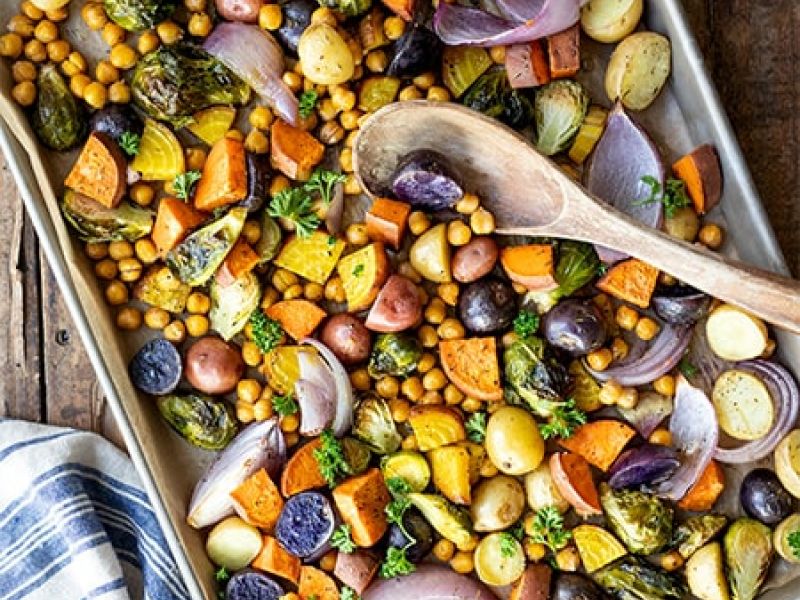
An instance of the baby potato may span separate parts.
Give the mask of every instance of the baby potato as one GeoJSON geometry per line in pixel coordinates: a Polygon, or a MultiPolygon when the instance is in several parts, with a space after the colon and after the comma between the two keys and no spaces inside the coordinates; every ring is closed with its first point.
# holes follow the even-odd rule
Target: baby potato
{"type": "Polygon", "coordinates": [[[344,40],[335,28],[325,23],[316,23],[308,27],[301,36],[298,46],[298,52],[305,77],[316,84],[329,85],[344,83],[352,77],[355,67],[352,53],[344,40]]]}
{"type": "Polygon", "coordinates": [[[511,406],[505,406],[492,414],[487,424],[485,443],[488,456],[497,469],[508,475],[523,475],[537,468],[542,462],[544,455],[544,442],[540,434],[537,423],[531,414],[523,408],[511,406]]]}
{"type": "Polygon", "coordinates": [[[643,10],[643,0],[590,0],[583,8],[581,12],[581,25],[585,33],[594,40],[604,43],[616,43],[634,31],[641,17],[643,10]]]}
{"type": "Polygon", "coordinates": [[[610,59],[605,76],[605,86],[608,97],[613,101],[619,99],[626,108],[633,110],[643,110],[651,105],[662,89],[670,73],[671,65],[671,47],[668,39],[657,33],[644,31],[632,34],[625,38],[615,49],[610,59]]]}
{"type": "Polygon", "coordinates": [[[525,507],[525,497],[522,486],[517,479],[504,475],[497,475],[481,482],[474,491],[470,509],[472,517],[474,530],[478,532],[501,531],[513,525],[520,517],[525,507]]]}
{"type": "Polygon", "coordinates": [[[667,215],[664,220],[664,228],[667,233],[676,238],[689,242],[693,242],[697,236],[700,226],[699,217],[693,207],[687,206],[675,210],[672,215],[667,215]]]}

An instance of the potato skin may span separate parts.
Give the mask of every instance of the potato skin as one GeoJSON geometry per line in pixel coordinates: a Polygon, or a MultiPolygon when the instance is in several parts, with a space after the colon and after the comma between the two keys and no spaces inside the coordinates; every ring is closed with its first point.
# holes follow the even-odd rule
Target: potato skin
{"type": "Polygon", "coordinates": [[[320,335],[321,342],[329,347],[339,360],[346,365],[354,364],[368,360],[371,344],[371,337],[370,333],[360,320],[349,314],[343,313],[332,316],[325,324],[320,335]]]}
{"type": "Polygon", "coordinates": [[[584,31],[591,38],[602,43],[616,43],[634,31],[640,20],[643,10],[643,0],[629,0],[627,4],[616,0],[591,0],[581,11],[581,24],[584,31]]]}
{"type": "Polygon", "coordinates": [[[489,273],[493,268],[498,258],[498,248],[496,242],[489,236],[475,237],[468,243],[457,250],[452,259],[452,270],[454,279],[462,283],[471,283],[489,273]]]}
{"type": "Polygon", "coordinates": [[[260,8],[262,4],[262,0],[216,0],[216,7],[220,15],[227,20],[251,23],[257,22],[260,8]]]}
{"type": "Polygon", "coordinates": [[[633,110],[643,110],[652,104],[661,91],[669,75],[671,66],[671,47],[668,38],[654,32],[642,31],[630,35],[618,44],[610,59],[605,76],[605,87],[608,97],[613,101],[619,98],[626,109],[633,110]]]}
{"type": "Polygon", "coordinates": [[[234,345],[227,343],[218,337],[210,336],[201,339],[192,345],[186,353],[184,375],[188,382],[196,389],[202,392],[213,395],[220,395],[229,393],[234,389],[244,373],[244,363],[239,350],[234,345]]]}

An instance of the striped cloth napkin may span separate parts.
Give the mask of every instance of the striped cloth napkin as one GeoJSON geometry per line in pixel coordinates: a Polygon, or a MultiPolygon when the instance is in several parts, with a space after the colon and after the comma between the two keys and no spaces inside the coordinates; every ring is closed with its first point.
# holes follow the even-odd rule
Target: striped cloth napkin
{"type": "Polygon", "coordinates": [[[0,600],[139,600],[182,600],[190,598],[131,461],[109,442],[94,434],[12,420],[0,420],[0,600]]]}

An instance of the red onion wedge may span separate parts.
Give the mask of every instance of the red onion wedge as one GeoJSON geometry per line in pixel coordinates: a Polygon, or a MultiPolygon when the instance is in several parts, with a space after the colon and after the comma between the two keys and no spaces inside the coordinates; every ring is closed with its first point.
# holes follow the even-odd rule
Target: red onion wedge
{"type": "Polygon", "coordinates": [[[232,22],[225,22],[217,25],[204,44],[204,49],[219,60],[250,85],[281,118],[295,126],[298,122],[298,100],[281,78],[285,68],[283,52],[275,39],[267,32],[254,25],[232,22]]]}
{"type": "Polygon", "coordinates": [[[368,587],[362,596],[362,600],[497,600],[496,596],[478,581],[470,577],[456,573],[450,568],[432,564],[420,564],[414,572],[408,575],[389,579],[378,579],[368,587]]]}
{"type": "Polygon", "coordinates": [[[300,409],[301,418],[299,433],[305,436],[317,436],[333,422],[336,412],[335,387],[333,373],[326,363],[318,355],[309,353],[298,353],[300,379],[295,383],[295,392],[300,409]]]}
{"type": "Polygon", "coordinates": [[[678,501],[689,491],[713,458],[719,440],[719,430],[715,410],[709,399],[701,389],[692,386],[683,376],[678,375],[674,403],[674,409],[669,426],[673,446],[679,453],[681,464],[672,476],[655,488],[656,494],[673,501],[678,501]]]}
{"type": "Polygon", "coordinates": [[[748,463],[762,459],[768,456],[778,444],[796,424],[800,410],[800,394],[797,383],[789,371],[779,364],[769,361],[758,359],[736,363],[735,368],[751,372],[763,380],[769,391],[775,405],[776,418],[772,428],[768,434],[760,439],[749,442],[735,448],[717,448],[714,454],[714,458],[722,462],[734,464],[748,463]]]}
{"type": "Polygon", "coordinates": [[[692,326],[676,326],[664,324],[659,334],[643,354],[634,358],[630,357],[616,363],[612,363],[612,367],[602,371],[595,371],[586,366],[592,376],[603,382],[614,379],[624,386],[638,386],[652,382],[672,369],[679,363],[688,345],[692,335],[692,326]]]}
{"type": "Polygon", "coordinates": [[[286,459],[286,449],[284,438],[279,426],[277,417],[249,426],[242,430],[216,458],[211,464],[195,487],[189,506],[187,521],[190,526],[199,529],[213,524],[234,512],[234,506],[229,493],[260,468],[265,468],[271,477],[276,477],[286,459]]]}
{"type": "MultiPolygon", "coordinates": [[[[641,203],[650,196],[651,187],[642,181],[642,177],[653,177],[663,190],[665,178],[665,168],[657,147],[644,129],[627,114],[621,103],[617,102],[608,117],[606,127],[592,154],[584,176],[584,184],[592,194],[644,224],[654,228],[660,228],[663,221],[663,208],[661,202],[641,203]]],[[[598,254],[605,263],[612,263],[627,258],[625,254],[598,246],[598,254]]]]}
{"type": "Polygon", "coordinates": [[[498,0],[497,7],[503,16],[498,16],[477,8],[466,7],[455,3],[440,2],[433,19],[435,32],[448,45],[469,45],[488,46],[506,45],[533,41],[562,31],[574,25],[580,18],[581,0],[498,0]]]}
{"type": "Polygon", "coordinates": [[[354,404],[354,395],[348,374],[341,363],[329,348],[314,338],[305,338],[300,343],[310,345],[317,349],[327,363],[332,373],[336,402],[335,414],[331,427],[335,436],[340,437],[345,435],[352,428],[354,404]]]}

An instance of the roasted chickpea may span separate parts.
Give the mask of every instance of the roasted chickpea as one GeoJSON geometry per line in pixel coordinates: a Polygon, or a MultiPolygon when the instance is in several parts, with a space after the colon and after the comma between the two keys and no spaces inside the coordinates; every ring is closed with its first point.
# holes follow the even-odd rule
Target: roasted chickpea
{"type": "Polygon", "coordinates": [[[34,30],[34,37],[38,40],[45,44],[55,41],[58,37],[58,28],[55,24],[48,20],[41,20],[36,26],[34,30]]]}
{"type": "Polygon", "coordinates": [[[446,307],[443,301],[437,297],[430,301],[424,311],[424,318],[429,323],[437,325],[444,321],[446,314],[446,307]]]}
{"type": "Polygon", "coordinates": [[[308,300],[314,302],[320,301],[323,297],[324,293],[324,289],[322,285],[315,282],[306,282],[303,287],[303,296],[308,300]]]}
{"type": "Polygon", "coordinates": [[[81,11],[82,18],[89,28],[95,31],[99,31],[109,22],[104,8],[101,3],[89,2],[84,5],[81,11]]]}
{"type": "Polygon", "coordinates": [[[417,376],[411,376],[402,382],[400,388],[401,394],[410,400],[410,401],[415,402],[419,400],[424,394],[424,390],[421,379],[417,376]]]}
{"type": "Polygon", "coordinates": [[[201,37],[207,37],[211,32],[213,25],[212,21],[208,13],[202,12],[198,12],[191,15],[187,27],[188,31],[192,36],[201,37]]]}
{"type": "Polygon", "coordinates": [[[418,444],[415,435],[412,434],[407,436],[403,439],[401,443],[401,447],[403,450],[412,451],[418,449],[418,444]]]}
{"type": "Polygon", "coordinates": [[[311,18],[311,24],[326,24],[332,27],[336,27],[338,23],[335,15],[332,9],[328,7],[320,7],[313,11],[311,18]]]}
{"type": "Polygon", "coordinates": [[[480,411],[483,407],[483,402],[475,398],[465,398],[461,404],[461,409],[468,413],[472,413],[480,411]]]}
{"type": "Polygon", "coordinates": [[[435,329],[430,325],[423,325],[418,329],[417,334],[420,342],[424,348],[435,348],[439,340],[435,329]]]}
{"type": "Polygon", "coordinates": [[[348,131],[357,129],[359,125],[358,121],[363,114],[359,109],[350,109],[342,112],[339,117],[340,123],[343,128],[348,131]]]}
{"type": "Polygon", "coordinates": [[[0,56],[15,59],[19,57],[22,53],[24,43],[21,35],[13,32],[0,36],[0,56]]]}
{"type": "Polygon", "coordinates": [[[124,307],[117,313],[116,322],[119,329],[130,331],[134,331],[139,329],[142,325],[142,312],[133,307],[124,307]]]}
{"type": "Polygon", "coordinates": [[[586,360],[591,368],[598,371],[603,371],[608,367],[612,360],[612,354],[610,350],[606,348],[602,348],[591,352],[586,356],[586,360]]]}
{"type": "Polygon", "coordinates": [[[151,307],[146,310],[144,317],[145,325],[149,328],[159,330],[163,329],[170,323],[170,314],[164,309],[157,307],[151,307]]]}
{"type": "Polygon", "coordinates": [[[269,194],[273,198],[283,191],[291,187],[289,180],[283,175],[278,175],[272,179],[270,183],[269,194]]]}
{"type": "Polygon", "coordinates": [[[290,415],[282,416],[280,426],[282,431],[289,433],[297,431],[299,424],[299,418],[297,414],[290,415]]]}
{"type": "Polygon", "coordinates": [[[245,138],[244,134],[240,130],[236,129],[231,129],[225,134],[225,138],[243,142],[245,138]]]}
{"type": "Polygon", "coordinates": [[[354,370],[350,375],[351,383],[356,390],[365,391],[370,389],[372,382],[370,376],[365,368],[354,370]]]}
{"type": "Polygon", "coordinates": [[[109,254],[111,258],[118,261],[125,258],[129,258],[134,256],[134,249],[132,243],[122,240],[120,241],[114,241],[109,243],[109,254]]]}
{"type": "Polygon", "coordinates": [[[427,94],[427,99],[431,101],[447,102],[451,99],[449,91],[445,87],[439,86],[433,86],[428,89],[427,94]]]}
{"type": "Polygon", "coordinates": [[[467,193],[456,203],[455,207],[456,211],[463,214],[473,214],[480,206],[480,198],[476,195],[471,193],[467,193]]]}
{"type": "Polygon", "coordinates": [[[346,300],[346,296],[343,284],[341,279],[338,275],[334,277],[331,277],[325,285],[325,289],[324,294],[326,299],[334,302],[341,303],[346,300]]]}
{"type": "Polygon", "coordinates": [[[577,571],[580,566],[581,562],[580,556],[577,550],[574,546],[569,546],[557,552],[555,558],[558,568],[563,571],[572,572],[577,571]]]}
{"type": "Polygon", "coordinates": [[[394,41],[400,38],[405,31],[406,24],[402,18],[395,16],[391,16],[384,19],[383,26],[384,34],[389,40],[394,41]]]}
{"type": "Polygon", "coordinates": [[[650,341],[658,334],[660,327],[656,321],[649,317],[642,317],[637,323],[635,327],[635,334],[641,339],[645,341],[650,341]]]}
{"type": "Polygon", "coordinates": [[[260,27],[268,31],[276,31],[281,27],[283,20],[282,7],[278,4],[264,4],[259,11],[258,21],[260,27]]]}
{"type": "Polygon", "coordinates": [[[334,105],[340,112],[352,110],[355,107],[357,100],[356,94],[352,91],[342,86],[336,86],[331,93],[331,99],[334,105]]]}
{"type": "Polygon", "coordinates": [[[438,367],[432,369],[426,373],[424,375],[422,379],[423,389],[430,391],[437,391],[442,389],[447,385],[448,381],[443,371],[438,367]]]}
{"type": "Polygon", "coordinates": [[[682,567],[685,561],[678,551],[670,551],[662,556],[660,562],[661,566],[665,571],[672,572],[682,567]]]}
{"type": "Polygon", "coordinates": [[[254,406],[251,404],[243,402],[236,402],[236,414],[237,420],[244,424],[252,422],[255,418],[254,413],[254,406]]]}
{"type": "Polygon", "coordinates": [[[292,71],[287,71],[283,73],[282,78],[283,82],[295,93],[299,92],[302,88],[302,84],[303,80],[302,76],[292,71]]]}
{"type": "Polygon", "coordinates": [[[95,74],[97,81],[107,85],[116,82],[120,76],[118,69],[112,65],[109,61],[101,60],[97,63],[95,74]]]}
{"type": "Polygon", "coordinates": [[[87,104],[96,109],[102,109],[106,104],[108,100],[108,92],[105,86],[98,82],[91,82],[83,89],[83,98],[87,104]]]}
{"type": "Polygon", "coordinates": [[[319,135],[320,141],[327,145],[331,145],[338,144],[344,137],[344,130],[339,123],[333,120],[329,120],[320,128],[319,135]]]}
{"type": "Polygon", "coordinates": [[[250,367],[256,367],[261,364],[263,356],[257,345],[253,342],[248,340],[242,344],[242,357],[246,365],[250,367]]]}
{"type": "Polygon", "coordinates": [[[54,41],[47,43],[46,49],[49,60],[56,63],[61,63],[66,60],[70,53],[71,47],[69,43],[65,40],[54,40],[54,41]]]}
{"type": "Polygon", "coordinates": [[[400,90],[398,97],[398,101],[406,101],[415,100],[423,98],[423,94],[416,86],[412,85],[408,85],[400,90]]]}
{"type": "Polygon", "coordinates": [[[382,73],[388,65],[389,61],[388,57],[383,50],[372,50],[367,55],[365,61],[365,65],[370,72],[377,73],[382,73]]]}
{"type": "Polygon", "coordinates": [[[633,387],[625,387],[615,403],[622,409],[632,409],[637,406],[639,398],[637,389],[633,387]]]}
{"type": "Polygon", "coordinates": [[[495,46],[490,48],[490,56],[496,64],[505,64],[506,46],[495,46]]]}
{"type": "Polygon", "coordinates": [[[675,387],[676,385],[674,376],[667,374],[660,377],[653,382],[653,387],[656,392],[665,396],[673,396],[675,392],[675,387]]]}
{"type": "Polygon", "coordinates": [[[127,287],[119,280],[110,281],[105,290],[105,296],[108,303],[113,306],[124,304],[128,301],[129,296],[127,287]]]}
{"type": "Polygon", "coordinates": [[[23,81],[13,86],[11,93],[13,98],[20,106],[27,107],[31,106],[35,102],[37,94],[37,89],[35,85],[32,81],[23,81]]]}
{"type": "Polygon", "coordinates": [[[189,12],[198,12],[205,11],[207,6],[207,0],[184,0],[184,5],[189,12]]]}
{"type": "Polygon", "coordinates": [[[120,280],[130,283],[138,280],[141,276],[143,268],[141,262],[135,258],[132,257],[128,258],[123,258],[118,264],[120,280]]]}
{"type": "Polygon", "coordinates": [[[160,40],[157,34],[153,31],[147,31],[140,34],[137,44],[138,52],[142,55],[148,54],[158,48],[160,44],[160,40]]]}
{"type": "Polygon", "coordinates": [[[24,51],[25,56],[30,60],[36,63],[44,62],[47,58],[47,50],[45,44],[37,39],[31,39],[25,44],[24,51]]]}
{"type": "Polygon", "coordinates": [[[437,334],[441,339],[446,340],[463,339],[467,335],[464,327],[456,318],[446,318],[437,329],[437,334]]]}
{"type": "Polygon", "coordinates": [[[123,42],[126,38],[126,34],[125,30],[115,23],[111,22],[107,22],[102,29],[101,36],[105,43],[110,47],[112,47],[123,42]]]}
{"type": "Polygon", "coordinates": [[[611,347],[612,356],[614,361],[623,360],[628,354],[629,350],[629,346],[627,342],[621,337],[615,337],[612,342],[611,347]]]}
{"type": "Polygon", "coordinates": [[[272,123],[274,120],[274,116],[272,112],[268,107],[262,106],[256,106],[251,112],[248,119],[251,126],[258,129],[266,131],[270,128],[272,123]]]}
{"type": "Polygon", "coordinates": [[[87,242],[85,246],[85,253],[90,259],[95,260],[100,260],[108,256],[108,244],[104,242],[87,242]]]}
{"type": "Polygon", "coordinates": [[[259,155],[265,154],[269,151],[270,143],[268,138],[262,130],[254,129],[249,133],[245,139],[245,147],[248,152],[259,155]]]}
{"type": "Polygon", "coordinates": [[[24,0],[20,5],[20,10],[22,14],[35,21],[42,19],[45,13],[29,0],[24,0]]]}
{"type": "Polygon", "coordinates": [[[639,320],[640,315],[637,311],[627,306],[623,305],[618,308],[615,315],[616,324],[623,329],[631,331],[635,328],[639,320]]]}
{"type": "Polygon", "coordinates": [[[419,373],[426,373],[435,366],[436,362],[436,357],[432,354],[428,352],[424,352],[417,365],[417,369],[419,373]]]}
{"type": "Polygon", "coordinates": [[[414,211],[410,213],[408,223],[411,233],[418,236],[420,235],[430,228],[431,223],[427,215],[421,211],[414,211]]]}
{"type": "Polygon", "coordinates": [[[7,27],[9,32],[17,34],[23,38],[29,38],[34,35],[35,23],[32,19],[24,15],[14,15],[9,20],[7,27]]]}
{"type": "Polygon", "coordinates": [[[443,397],[446,404],[451,405],[457,405],[461,403],[464,399],[464,395],[456,386],[449,382],[444,389],[443,393],[443,397]]]}
{"type": "Polygon", "coordinates": [[[429,71],[416,76],[412,80],[413,84],[422,90],[427,90],[434,85],[436,81],[436,77],[435,73],[429,71]]]}
{"type": "Polygon", "coordinates": [[[698,241],[707,247],[713,250],[717,249],[722,245],[723,237],[723,232],[720,226],[716,224],[711,223],[703,225],[698,233],[698,241]]]}
{"type": "Polygon", "coordinates": [[[337,550],[331,550],[324,555],[320,560],[320,569],[327,572],[332,572],[336,566],[337,558],[337,550]]]}
{"type": "Polygon", "coordinates": [[[248,379],[243,379],[238,382],[236,388],[237,396],[239,400],[250,403],[255,403],[260,397],[262,390],[261,384],[255,379],[247,378],[248,379]]]}
{"type": "Polygon", "coordinates": [[[189,336],[196,338],[202,337],[208,333],[210,326],[209,319],[204,315],[193,314],[186,317],[184,322],[189,336]]]}
{"type": "Polygon", "coordinates": [[[117,264],[114,260],[108,259],[103,259],[94,265],[94,271],[98,278],[106,280],[111,280],[115,278],[118,272],[117,264]]]}
{"type": "Polygon", "coordinates": [[[623,388],[616,380],[611,379],[602,385],[599,394],[599,399],[602,404],[607,405],[616,405],[623,392],[623,388]]]}
{"type": "Polygon", "coordinates": [[[185,324],[179,320],[174,320],[166,326],[163,331],[163,336],[169,341],[178,344],[183,342],[186,338],[187,333],[185,324]]]}
{"type": "Polygon", "coordinates": [[[110,51],[109,60],[112,65],[117,69],[126,70],[133,68],[136,64],[138,59],[138,54],[132,47],[124,43],[120,43],[113,46],[110,51]]]}
{"type": "Polygon", "coordinates": [[[489,235],[493,233],[495,229],[495,220],[493,215],[481,207],[470,215],[470,225],[473,231],[477,235],[489,235]]]}
{"type": "Polygon", "coordinates": [[[448,223],[447,232],[447,239],[451,246],[459,247],[466,245],[471,239],[472,235],[472,231],[469,226],[468,226],[460,220],[454,220],[448,223]]]}
{"type": "Polygon", "coordinates": [[[450,561],[451,568],[457,573],[465,575],[471,573],[474,569],[474,564],[473,553],[471,552],[458,551],[450,561]]]}
{"type": "Polygon", "coordinates": [[[183,32],[177,24],[170,20],[166,20],[156,26],[156,32],[162,43],[166,45],[170,45],[180,41],[183,37],[183,32]]]}
{"type": "Polygon", "coordinates": [[[383,376],[376,382],[375,387],[376,392],[381,396],[388,399],[395,398],[399,392],[399,381],[394,376],[383,376]]]}
{"type": "Polygon", "coordinates": [[[443,562],[448,562],[453,556],[455,552],[455,545],[449,539],[442,538],[435,543],[432,551],[434,556],[439,560],[443,562]]]}
{"type": "Polygon", "coordinates": [[[671,433],[668,429],[662,428],[658,428],[649,436],[648,441],[653,444],[659,445],[663,445],[667,446],[671,445],[672,439],[671,433]]]}
{"type": "Polygon", "coordinates": [[[63,7],[59,8],[45,11],[45,15],[47,19],[56,23],[61,22],[67,19],[69,15],[67,7],[63,7]]]}
{"type": "Polygon", "coordinates": [[[523,544],[524,551],[529,561],[534,562],[541,561],[546,555],[546,548],[543,544],[536,542],[530,538],[526,538],[523,544]]]}

